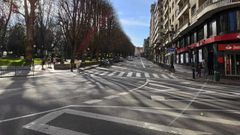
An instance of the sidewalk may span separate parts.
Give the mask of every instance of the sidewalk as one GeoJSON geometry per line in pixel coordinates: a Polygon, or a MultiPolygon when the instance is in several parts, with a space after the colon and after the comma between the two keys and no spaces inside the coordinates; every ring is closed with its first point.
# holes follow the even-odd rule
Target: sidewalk
{"type": "Polygon", "coordinates": [[[193,79],[192,74],[192,68],[190,66],[186,66],[180,65],[175,64],[174,66],[175,68],[175,72],[174,74],[182,79],[184,79],[193,81],[204,82],[208,81],[209,83],[222,84],[231,85],[235,85],[240,86],[240,80],[236,80],[224,79],[221,78],[219,82],[217,82],[213,80],[213,76],[208,76],[207,79],[203,79],[205,78],[201,77],[202,78],[196,77],[196,79],[193,79]]]}

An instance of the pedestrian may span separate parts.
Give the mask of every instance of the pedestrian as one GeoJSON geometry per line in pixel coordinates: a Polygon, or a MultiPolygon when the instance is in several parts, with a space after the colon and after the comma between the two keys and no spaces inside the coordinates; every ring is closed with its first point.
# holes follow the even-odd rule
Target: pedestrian
{"type": "Polygon", "coordinates": [[[202,67],[200,62],[198,65],[197,63],[197,75],[200,79],[201,77],[201,71],[202,67]]]}
{"type": "Polygon", "coordinates": [[[195,69],[195,65],[196,64],[192,63],[192,76],[194,80],[196,78],[195,73],[196,72],[195,69]]]}
{"type": "Polygon", "coordinates": [[[203,61],[202,64],[202,71],[204,79],[207,79],[207,66],[205,61],[203,61]]]}

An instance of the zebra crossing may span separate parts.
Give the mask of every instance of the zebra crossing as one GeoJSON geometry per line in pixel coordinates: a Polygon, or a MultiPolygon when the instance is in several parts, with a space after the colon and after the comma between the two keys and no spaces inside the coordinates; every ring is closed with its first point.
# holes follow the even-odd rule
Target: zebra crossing
{"type": "Polygon", "coordinates": [[[93,69],[85,71],[87,74],[91,74],[99,76],[117,77],[136,78],[145,78],[162,79],[177,79],[177,77],[171,74],[165,74],[161,73],[163,74],[153,73],[141,72],[125,71],[119,71],[103,70],[96,69],[93,69]]]}

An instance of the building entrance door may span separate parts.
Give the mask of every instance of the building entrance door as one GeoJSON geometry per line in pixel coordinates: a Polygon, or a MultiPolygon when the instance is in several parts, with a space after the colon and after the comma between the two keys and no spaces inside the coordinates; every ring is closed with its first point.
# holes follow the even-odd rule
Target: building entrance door
{"type": "Polygon", "coordinates": [[[229,54],[225,55],[225,75],[228,76],[240,76],[240,54],[229,54]]]}

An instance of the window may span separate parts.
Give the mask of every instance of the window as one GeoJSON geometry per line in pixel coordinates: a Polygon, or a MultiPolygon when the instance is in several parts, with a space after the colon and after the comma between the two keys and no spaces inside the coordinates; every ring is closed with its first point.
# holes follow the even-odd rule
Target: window
{"type": "Polygon", "coordinates": [[[194,34],[192,33],[190,37],[190,44],[191,44],[195,43],[194,38],[194,34]]]}
{"type": "Polygon", "coordinates": [[[192,15],[194,15],[196,11],[196,5],[193,5],[191,9],[192,15]]]}
{"type": "Polygon", "coordinates": [[[228,21],[228,17],[226,13],[222,13],[219,17],[218,22],[218,34],[221,35],[227,32],[228,31],[227,26],[228,26],[227,21],[228,23],[227,19],[228,21]]]}
{"type": "Polygon", "coordinates": [[[237,15],[237,31],[240,32],[240,10],[238,10],[237,13],[236,17],[237,15]]]}
{"type": "Polygon", "coordinates": [[[203,39],[204,37],[204,30],[202,26],[198,31],[197,35],[197,39],[198,41],[203,39]]]}
{"type": "Polygon", "coordinates": [[[229,28],[229,32],[236,32],[237,30],[237,24],[236,11],[232,11],[228,13],[228,18],[229,28]]]}

